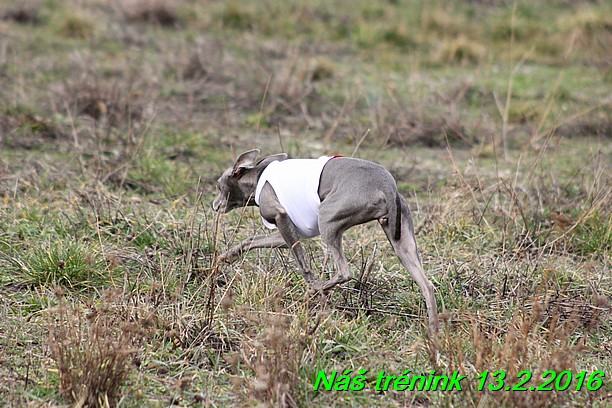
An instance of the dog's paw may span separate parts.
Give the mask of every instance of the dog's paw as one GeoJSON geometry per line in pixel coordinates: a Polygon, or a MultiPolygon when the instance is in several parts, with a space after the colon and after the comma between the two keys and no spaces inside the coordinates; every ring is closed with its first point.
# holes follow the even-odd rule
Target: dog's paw
{"type": "Polygon", "coordinates": [[[323,303],[326,303],[329,298],[330,289],[325,286],[323,282],[317,281],[311,283],[308,288],[308,296],[314,299],[317,299],[323,303]]]}
{"type": "Polygon", "coordinates": [[[219,256],[219,260],[224,263],[229,264],[230,264],[236,261],[238,257],[239,256],[235,253],[229,251],[224,253],[219,256]]]}
{"type": "Polygon", "coordinates": [[[308,294],[310,295],[314,295],[323,292],[323,283],[317,280],[310,283],[308,287],[308,294]]]}

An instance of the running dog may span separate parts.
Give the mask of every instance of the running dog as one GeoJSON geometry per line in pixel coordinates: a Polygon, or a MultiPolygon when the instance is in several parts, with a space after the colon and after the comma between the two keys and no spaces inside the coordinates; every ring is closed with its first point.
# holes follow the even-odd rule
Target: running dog
{"type": "Polygon", "coordinates": [[[335,286],[351,279],[349,264],[342,250],[342,235],[350,227],[375,220],[380,224],[400,261],[420,287],[426,302],[430,331],[438,332],[439,324],[433,285],[426,276],[419,257],[411,215],[405,199],[398,191],[395,180],[387,170],[380,165],[365,160],[333,156],[324,156],[318,159],[289,159],[285,153],[270,155],[258,160],[260,150],[254,149],[241,154],[232,167],[228,168],[217,181],[218,195],[212,205],[215,211],[228,212],[237,208],[255,205],[259,207],[262,220],[267,227],[277,229],[277,233],[252,236],[221,255],[221,259],[227,262],[233,262],[244,252],[257,248],[290,248],[306,281],[313,290],[326,292],[335,286]],[[321,237],[336,264],[336,273],[328,281],[320,282],[314,275],[306,262],[300,238],[310,238],[321,234],[321,237]]]}

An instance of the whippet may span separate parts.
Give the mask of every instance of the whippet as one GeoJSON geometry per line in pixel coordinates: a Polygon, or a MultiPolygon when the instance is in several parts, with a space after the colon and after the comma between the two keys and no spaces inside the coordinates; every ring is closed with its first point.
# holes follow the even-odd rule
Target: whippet
{"type": "Polygon", "coordinates": [[[279,228],[277,233],[251,236],[221,255],[221,260],[232,263],[244,252],[257,248],[291,248],[304,278],[313,290],[326,292],[336,285],[352,279],[349,265],[342,249],[342,235],[350,227],[374,220],[379,222],[399,259],[420,287],[426,302],[430,331],[437,332],[439,325],[433,285],[425,275],[418,252],[411,215],[404,197],[398,192],[395,180],[384,167],[366,160],[340,157],[322,157],[318,159],[290,159],[284,153],[267,156],[257,161],[260,151],[256,149],[241,154],[233,165],[222,174],[217,183],[218,194],[213,203],[213,210],[227,212],[236,208],[257,205],[264,223],[268,228],[279,228]],[[336,274],[326,282],[320,282],[313,274],[306,261],[299,238],[309,238],[320,234],[336,265],[336,274]]]}

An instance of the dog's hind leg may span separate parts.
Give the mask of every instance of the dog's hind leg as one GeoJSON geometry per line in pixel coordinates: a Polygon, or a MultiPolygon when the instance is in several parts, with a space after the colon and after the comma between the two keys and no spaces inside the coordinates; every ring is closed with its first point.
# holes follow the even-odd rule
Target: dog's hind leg
{"type": "Polygon", "coordinates": [[[321,284],[320,290],[326,291],[339,284],[346,282],[351,279],[352,273],[351,275],[349,264],[342,250],[342,238],[343,230],[337,230],[330,228],[325,228],[321,233],[322,240],[327,245],[327,250],[334,259],[336,266],[336,272],[333,277],[321,284]]]}
{"type": "Polygon", "coordinates": [[[345,282],[351,279],[352,275],[350,271],[349,264],[343,252],[342,245],[342,237],[345,231],[354,226],[373,220],[379,219],[386,214],[386,196],[381,190],[369,189],[363,194],[354,195],[360,186],[347,185],[336,189],[328,195],[321,205],[319,215],[319,229],[323,241],[326,245],[328,253],[333,257],[336,265],[336,272],[332,278],[322,284],[322,290],[326,291],[337,285],[345,282]]]}
{"type": "Polygon", "coordinates": [[[332,198],[328,198],[328,201],[323,203],[320,209],[319,218],[319,228],[322,240],[326,247],[327,252],[332,256],[336,266],[335,274],[328,280],[322,283],[320,290],[326,291],[339,284],[346,282],[351,279],[352,275],[350,270],[349,263],[344,254],[342,247],[342,238],[343,234],[347,229],[356,224],[366,222],[360,219],[357,223],[350,216],[356,217],[361,216],[360,212],[364,207],[352,202],[350,207],[345,204],[339,212],[339,206],[334,203],[332,198]]]}
{"type": "Polygon", "coordinates": [[[397,234],[389,223],[385,224],[381,224],[395,252],[402,264],[408,271],[412,277],[417,283],[423,294],[428,312],[429,328],[432,333],[438,333],[439,325],[437,307],[434,295],[434,287],[425,274],[419,256],[411,216],[404,198],[400,196],[401,214],[401,231],[400,238],[396,240],[397,234]]]}

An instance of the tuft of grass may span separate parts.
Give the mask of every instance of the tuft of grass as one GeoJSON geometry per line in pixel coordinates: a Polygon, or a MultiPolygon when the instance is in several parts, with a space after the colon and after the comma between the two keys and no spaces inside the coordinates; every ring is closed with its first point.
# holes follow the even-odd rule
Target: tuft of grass
{"type": "Polygon", "coordinates": [[[220,13],[220,20],[223,26],[231,29],[240,30],[249,30],[253,28],[254,24],[254,18],[250,10],[244,8],[236,2],[228,2],[220,13]]]}
{"type": "Polygon", "coordinates": [[[19,148],[32,149],[40,148],[45,142],[66,140],[67,134],[55,120],[29,106],[20,104],[13,107],[8,107],[1,113],[0,126],[0,130],[6,135],[3,141],[7,146],[19,148]]]}
{"type": "Polygon", "coordinates": [[[131,3],[124,11],[127,21],[134,23],[143,23],[163,26],[177,28],[182,25],[182,20],[177,10],[176,6],[166,2],[155,0],[142,0],[131,3]]]}
{"type": "Polygon", "coordinates": [[[125,128],[140,123],[143,119],[145,109],[141,94],[130,86],[118,80],[108,80],[101,78],[101,74],[97,73],[71,79],[65,82],[61,88],[57,90],[58,96],[64,99],[65,105],[70,108],[73,116],[85,115],[96,121],[101,127],[108,126],[125,128]]]}
{"type": "Polygon", "coordinates": [[[0,19],[11,21],[15,22],[19,24],[36,25],[41,24],[43,21],[40,10],[40,4],[36,4],[31,2],[23,2],[26,4],[20,4],[17,6],[9,9],[0,14],[0,19]]]}
{"type": "MultiPolygon", "coordinates": [[[[528,301],[525,308],[514,312],[507,323],[502,326],[495,326],[479,315],[462,317],[463,323],[446,317],[445,329],[440,343],[432,346],[428,350],[442,350],[441,369],[446,372],[458,370],[464,375],[479,380],[468,383],[463,397],[475,404],[492,403],[508,406],[549,406],[559,404],[572,404],[579,393],[584,399],[590,392],[600,396],[605,390],[605,386],[594,392],[582,388],[579,392],[571,393],[557,390],[553,386],[549,392],[535,392],[528,389],[534,384],[541,385],[543,380],[550,377],[551,373],[558,374],[566,372],[573,376],[580,373],[582,368],[576,357],[586,350],[585,342],[600,314],[593,315],[585,322],[581,321],[582,309],[573,309],[566,313],[561,312],[558,307],[549,307],[553,300],[534,297],[528,301]],[[495,392],[502,379],[505,387],[525,388],[525,391],[509,392],[495,392]],[[479,391],[480,381],[484,381],[485,386],[479,391]],[[495,367],[497,371],[491,371],[491,367],[495,367]],[[520,380],[526,381],[519,385],[520,380]],[[467,349],[466,344],[472,345],[467,349]]],[[[437,357],[432,355],[432,361],[437,357]]]]}
{"type": "Polygon", "coordinates": [[[577,12],[570,15],[566,15],[559,17],[558,23],[562,31],[569,32],[577,36],[579,41],[582,41],[587,44],[592,41],[609,37],[612,29],[612,17],[608,14],[599,12],[593,8],[586,6],[580,8],[577,12]]]}
{"type": "Polygon", "coordinates": [[[74,291],[90,291],[100,287],[108,286],[113,279],[112,274],[108,274],[105,267],[105,261],[94,247],[73,241],[50,244],[30,250],[25,256],[17,254],[9,255],[4,255],[5,260],[11,267],[14,272],[18,283],[30,286],[53,286],[58,285],[74,291]]]}
{"type": "MultiPolygon", "coordinates": [[[[582,256],[601,255],[612,252],[612,217],[610,217],[609,212],[603,213],[599,211],[595,211],[576,224],[575,230],[571,231],[568,238],[570,245],[577,254],[582,256]]],[[[573,225],[564,225],[563,220],[558,221],[554,220],[559,224],[559,228],[566,229],[573,225]]]]}
{"type": "Polygon", "coordinates": [[[95,32],[95,22],[88,16],[75,13],[67,13],[58,23],[57,31],[60,36],[72,39],[91,39],[95,32]]]}
{"type": "Polygon", "coordinates": [[[49,334],[48,345],[59,372],[61,390],[64,398],[79,406],[102,407],[113,406],[117,404],[123,393],[122,388],[125,384],[134,366],[134,357],[139,350],[140,345],[145,337],[146,324],[132,321],[113,307],[117,302],[118,292],[108,292],[102,296],[100,304],[86,308],[68,303],[66,299],[60,298],[58,306],[49,311],[49,334]]]}
{"type": "Polygon", "coordinates": [[[453,37],[460,35],[465,35],[466,31],[465,26],[465,13],[458,12],[451,4],[436,4],[432,5],[424,4],[421,11],[420,28],[425,36],[440,38],[453,37]]]}
{"type": "Polygon", "coordinates": [[[244,345],[245,356],[249,356],[248,360],[243,361],[253,370],[254,378],[249,384],[253,397],[257,400],[277,407],[295,407],[300,406],[294,396],[297,382],[298,359],[299,345],[290,334],[290,328],[291,318],[278,312],[267,315],[262,323],[265,328],[259,340],[249,345],[244,345]]]}
{"type": "Polygon", "coordinates": [[[477,41],[469,38],[463,35],[458,35],[457,37],[443,41],[438,50],[437,56],[433,58],[443,64],[453,64],[472,65],[477,64],[483,61],[486,55],[486,47],[477,41]]]}
{"type": "Polygon", "coordinates": [[[407,26],[403,24],[397,26],[386,29],[382,34],[382,40],[386,43],[401,49],[415,49],[418,45],[418,40],[415,39],[413,33],[411,33],[407,26]]]}

